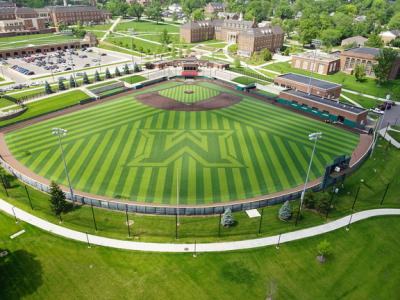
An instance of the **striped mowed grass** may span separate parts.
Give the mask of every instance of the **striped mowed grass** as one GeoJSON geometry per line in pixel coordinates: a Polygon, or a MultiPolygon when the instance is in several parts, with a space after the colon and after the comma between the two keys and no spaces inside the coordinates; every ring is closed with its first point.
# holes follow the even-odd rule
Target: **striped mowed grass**
{"type": "MultiPolygon", "coordinates": [[[[360,139],[357,135],[262,102],[246,95],[240,103],[223,109],[197,112],[161,110],[142,104],[134,99],[136,93],[84,110],[36,124],[7,134],[6,140],[13,155],[34,172],[62,184],[67,184],[57,139],[51,135],[51,127],[61,127],[67,129],[69,134],[62,140],[72,183],[74,189],[101,195],[144,202],[175,204],[177,180],[179,177],[180,203],[197,204],[235,200],[258,196],[283,190],[303,183],[313,144],[307,139],[310,132],[321,131],[324,135],[319,142],[311,171],[311,180],[322,175],[325,167],[338,155],[351,154],[360,139]]],[[[219,92],[236,92],[210,83],[201,82],[196,85],[219,92]]],[[[142,93],[182,86],[178,83],[167,83],[138,92],[142,93]]]]}

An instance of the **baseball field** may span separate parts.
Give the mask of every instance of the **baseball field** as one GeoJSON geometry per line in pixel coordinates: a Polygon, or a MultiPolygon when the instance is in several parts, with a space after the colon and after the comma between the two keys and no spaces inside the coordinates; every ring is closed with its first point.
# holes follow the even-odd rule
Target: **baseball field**
{"type": "Polygon", "coordinates": [[[178,189],[181,204],[200,204],[245,199],[284,190],[303,183],[313,144],[308,139],[308,133],[319,131],[323,132],[323,137],[318,143],[316,154],[311,170],[311,180],[323,175],[324,169],[336,156],[351,153],[358,143],[358,135],[257,100],[249,94],[240,94],[232,89],[208,82],[198,81],[188,84],[181,82],[169,81],[90,108],[52,119],[11,132],[6,135],[6,142],[13,155],[32,171],[44,177],[66,185],[66,181],[57,138],[51,134],[51,128],[60,127],[68,130],[68,134],[62,140],[73,188],[90,193],[141,202],[175,204],[178,189]],[[242,97],[240,102],[218,109],[199,111],[182,111],[159,109],[137,100],[136,96],[147,93],[157,93],[161,96],[191,106],[222,94],[230,94],[242,97]]]}

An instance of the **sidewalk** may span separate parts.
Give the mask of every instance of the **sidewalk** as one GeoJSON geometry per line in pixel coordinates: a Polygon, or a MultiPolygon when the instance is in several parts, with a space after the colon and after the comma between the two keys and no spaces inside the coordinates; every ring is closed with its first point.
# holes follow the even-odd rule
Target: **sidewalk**
{"type": "MultiPolygon", "coordinates": [[[[390,136],[390,132],[391,128],[390,126],[383,128],[379,130],[379,134],[387,141],[392,145],[398,149],[400,149],[400,144],[397,140],[390,136]]],[[[397,130],[391,129],[394,131],[399,131],[397,130]]]]}
{"type": "Polygon", "coordinates": [[[278,244],[278,239],[282,243],[288,242],[323,234],[347,226],[349,222],[354,223],[361,220],[376,216],[400,215],[400,209],[376,209],[359,212],[349,216],[321,225],[296,231],[286,233],[279,235],[256,239],[239,241],[195,244],[163,243],[152,243],[128,241],[108,238],[99,236],[91,235],[66,228],[49,222],[32,215],[20,209],[13,206],[0,198],[0,210],[5,212],[12,216],[16,216],[20,220],[46,231],[62,237],[86,243],[89,241],[90,244],[108,247],[128,250],[158,252],[180,253],[189,252],[218,252],[238,250],[249,249],[274,245],[278,244]]]}

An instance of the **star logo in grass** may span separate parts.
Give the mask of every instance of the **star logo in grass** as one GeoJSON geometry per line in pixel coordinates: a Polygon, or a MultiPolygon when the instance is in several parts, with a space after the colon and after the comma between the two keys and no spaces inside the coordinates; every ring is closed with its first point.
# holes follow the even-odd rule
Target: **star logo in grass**
{"type": "Polygon", "coordinates": [[[166,167],[174,163],[185,156],[191,157],[204,167],[211,168],[239,168],[244,166],[237,158],[233,144],[233,138],[234,132],[231,130],[140,130],[142,147],[138,148],[136,157],[127,165],[131,167],[166,167]]]}

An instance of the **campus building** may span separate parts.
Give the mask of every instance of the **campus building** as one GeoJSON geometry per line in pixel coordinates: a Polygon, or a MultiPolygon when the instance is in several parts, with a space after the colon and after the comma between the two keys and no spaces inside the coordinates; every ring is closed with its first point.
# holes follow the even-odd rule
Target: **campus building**
{"type": "Polygon", "coordinates": [[[90,23],[95,24],[104,23],[112,17],[111,13],[97,8],[92,6],[75,5],[77,6],[49,6],[44,8],[39,11],[43,14],[47,9],[50,19],[54,26],[65,25],[71,25],[79,23],[84,24],[90,23]]]}
{"type": "Polygon", "coordinates": [[[188,43],[200,42],[213,39],[222,40],[229,43],[238,43],[238,55],[249,57],[255,52],[266,48],[273,52],[275,52],[281,48],[283,44],[284,36],[283,30],[278,26],[272,26],[272,25],[260,28],[257,25],[256,21],[248,21],[240,20],[226,19],[224,20],[217,20],[189,22],[181,26],[181,38],[188,43]]]}
{"type": "MultiPolygon", "coordinates": [[[[341,71],[352,74],[356,65],[360,64],[365,66],[366,75],[371,77],[375,77],[373,67],[373,65],[377,63],[377,57],[381,50],[377,48],[362,47],[350,49],[342,52],[341,51],[340,58],[341,71]]],[[[390,81],[394,79],[400,75],[400,55],[392,66],[389,77],[390,81]]]]}
{"type": "Polygon", "coordinates": [[[368,39],[362,36],[353,36],[355,37],[350,37],[342,40],[341,42],[341,46],[344,47],[349,45],[353,45],[356,47],[360,47],[364,46],[365,43],[368,39]]]}
{"type": "Polygon", "coordinates": [[[379,35],[381,39],[382,39],[385,44],[389,44],[389,43],[397,38],[400,38],[400,29],[398,30],[391,30],[383,32],[382,31],[379,35]]]}
{"type": "Polygon", "coordinates": [[[274,80],[275,84],[285,88],[294,90],[324,98],[331,99],[337,99],[340,97],[341,89],[341,85],[327,81],[322,80],[313,78],[306,76],[292,73],[288,73],[277,76],[274,80]]]}
{"type": "Polygon", "coordinates": [[[35,45],[9,49],[0,50],[0,58],[4,58],[21,57],[34,54],[41,54],[61,50],[72,49],[76,49],[97,46],[98,42],[96,36],[89,32],[85,36],[82,40],[72,39],[68,42],[64,42],[51,44],[35,45]]]}
{"type": "Polygon", "coordinates": [[[298,54],[293,54],[292,57],[291,64],[293,68],[305,70],[313,72],[324,75],[332,74],[338,72],[340,69],[340,60],[338,55],[335,55],[318,52],[313,51],[311,52],[306,52],[298,54]]]}
{"type": "Polygon", "coordinates": [[[0,8],[0,36],[9,36],[22,34],[41,33],[45,33],[50,31],[46,27],[47,19],[39,17],[38,13],[34,9],[25,7],[18,7],[6,6],[0,8]]]}

